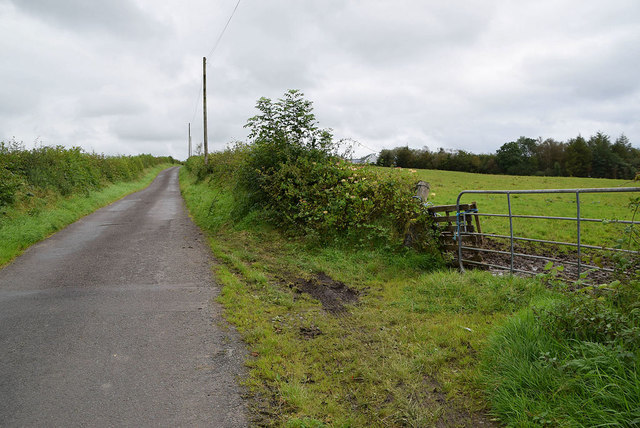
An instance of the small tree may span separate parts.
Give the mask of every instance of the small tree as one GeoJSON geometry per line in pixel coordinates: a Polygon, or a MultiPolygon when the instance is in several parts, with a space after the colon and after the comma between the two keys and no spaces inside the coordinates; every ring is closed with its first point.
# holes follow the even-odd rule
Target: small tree
{"type": "Polygon", "coordinates": [[[609,137],[601,132],[598,132],[596,135],[591,137],[587,143],[588,146],[592,153],[591,160],[591,173],[594,177],[613,178],[613,173],[618,160],[611,148],[609,137]]]}
{"type": "Polygon", "coordinates": [[[536,140],[524,137],[520,137],[517,141],[503,144],[496,153],[496,161],[502,172],[514,175],[529,175],[534,173],[537,169],[537,162],[535,155],[536,140]]]}
{"type": "Polygon", "coordinates": [[[249,128],[250,149],[247,154],[246,160],[240,169],[238,182],[243,194],[249,195],[242,205],[243,211],[266,201],[265,187],[271,176],[279,171],[282,166],[288,163],[295,162],[301,157],[315,161],[320,161],[328,158],[337,153],[338,145],[333,142],[333,137],[330,129],[320,129],[313,113],[312,102],[304,99],[304,94],[297,90],[288,90],[283,97],[274,102],[270,98],[261,97],[256,104],[259,114],[250,118],[244,127],[249,128]]]}
{"type": "Polygon", "coordinates": [[[394,162],[394,158],[393,153],[391,150],[387,149],[382,149],[378,157],[378,159],[376,163],[378,166],[389,167],[393,166],[394,162]]]}
{"type": "Polygon", "coordinates": [[[566,154],[566,161],[565,168],[568,175],[580,177],[587,177],[591,175],[592,153],[584,138],[581,135],[568,141],[565,152],[566,154]]]}
{"type": "Polygon", "coordinates": [[[297,152],[301,150],[312,151],[319,151],[327,154],[336,150],[330,129],[320,129],[313,113],[312,102],[304,99],[304,94],[297,90],[288,90],[283,97],[274,103],[268,98],[263,97],[258,100],[256,107],[261,113],[249,119],[245,127],[250,129],[249,138],[257,145],[263,144],[287,147],[297,152]]]}

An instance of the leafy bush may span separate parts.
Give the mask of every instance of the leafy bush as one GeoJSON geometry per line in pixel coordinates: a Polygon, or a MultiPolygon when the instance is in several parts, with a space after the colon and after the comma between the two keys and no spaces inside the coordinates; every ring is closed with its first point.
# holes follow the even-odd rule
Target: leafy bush
{"type": "Polygon", "coordinates": [[[401,242],[410,227],[415,236],[413,241],[425,248],[434,248],[429,218],[425,210],[412,196],[412,185],[408,178],[399,176],[380,176],[369,169],[353,165],[336,156],[340,145],[333,141],[330,130],[318,128],[310,103],[297,91],[288,91],[283,98],[275,102],[261,97],[256,106],[260,114],[249,119],[247,125],[250,129],[251,144],[238,143],[224,152],[212,154],[209,166],[205,165],[201,157],[191,157],[186,166],[200,181],[209,175],[218,181],[227,182],[234,190],[236,219],[242,218],[253,210],[260,210],[273,223],[289,233],[303,235],[323,241],[343,236],[356,243],[376,243],[401,242]]]}
{"type": "MultiPolygon", "coordinates": [[[[373,242],[393,238],[402,240],[412,223],[421,223],[425,232],[429,229],[429,218],[421,205],[412,198],[411,184],[407,178],[389,176],[382,177],[362,167],[355,166],[336,158],[320,161],[300,158],[294,163],[285,163],[278,171],[263,175],[263,185],[268,197],[265,206],[275,221],[291,229],[325,238],[337,235],[346,235],[362,241],[367,240],[373,242]]],[[[422,238],[430,237],[426,232],[422,238]]]]}
{"type": "Polygon", "coordinates": [[[337,153],[337,145],[333,142],[330,130],[319,128],[312,110],[312,103],[304,98],[303,94],[296,90],[290,90],[280,99],[274,102],[267,98],[260,98],[255,106],[261,113],[247,120],[245,127],[250,129],[249,137],[252,141],[237,175],[237,190],[246,194],[244,212],[251,209],[254,205],[264,205],[270,196],[266,190],[270,177],[278,172],[284,165],[293,164],[299,160],[318,161],[327,160],[337,153]]]}
{"type": "Polygon", "coordinates": [[[0,142],[0,207],[11,205],[15,200],[16,194],[21,185],[23,184],[18,175],[11,169],[12,153],[19,146],[15,143],[10,143],[0,142]]]}
{"type": "Polygon", "coordinates": [[[0,155],[0,207],[10,205],[14,202],[16,193],[20,186],[21,182],[17,175],[7,168],[6,162],[0,155]]]}
{"type": "Polygon", "coordinates": [[[559,340],[598,343],[619,350],[623,356],[637,352],[640,357],[640,283],[633,281],[626,284],[616,283],[609,287],[608,291],[604,295],[599,288],[590,287],[584,288],[577,292],[567,293],[566,297],[550,308],[544,308],[534,312],[537,322],[550,334],[559,340]]]}

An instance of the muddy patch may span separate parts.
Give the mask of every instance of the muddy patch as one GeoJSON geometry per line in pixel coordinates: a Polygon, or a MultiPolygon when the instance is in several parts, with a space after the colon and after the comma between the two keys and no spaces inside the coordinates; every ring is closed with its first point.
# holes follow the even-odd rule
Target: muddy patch
{"type": "MultiPolygon", "coordinates": [[[[558,278],[571,282],[579,279],[577,264],[578,256],[576,250],[563,248],[553,244],[526,245],[516,242],[514,246],[514,253],[527,254],[532,257],[515,255],[513,265],[516,274],[533,275],[547,273],[545,266],[552,259],[554,266],[562,266],[563,270],[558,273],[558,278]]],[[[470,264],[465,265],[465,268],[484,268],[497,275],[508,274],[510,266],[510,249],[508,240],[486,239],[480,248],[502,252],[478,252],[470,250],[463,250],[463,259],[481,262],[492,266],[489,267],[470,264]]],[[[603,283],[612,281],[615,276],[613,272],[615,265],[612,259],[612,254],[607,252],[584,248],[581,257],[582,267],[580,271],[589,283],[603,283]]]]}
{"type": "Polygon", "coordinates": [[[322,334],[322,331],[317,327],[313,325],[309,327],[300,327],[299,330],[300,335],[302,338],[307,340],[312,339],[322,334]]]}
{"type": "Polygon", "coordinates": [[[428,376],[424,380],[424,388],[427,395],[423,401],[424,405],[433,408],[440,408],[441,412],[435,424],[436,428],[459,427],[495,427],[500,426],[486,414],[480,411],[473,411],[462,408],[449,401],[440,384],[435,378],[428,376]]]}
{"type": "Polygon", "coordinates": [[[358,292],[348,287],[342,282],[334,280],[324,273],[319,273],[308,279],[304,279],[300,278],[295,280],[293,285],[295,290],[300,293],[306,293],[310,295],[321,302],[323,309],[330,313],[335,314],[346,312],[345,304],[352,304],[358,302],[358,292]]]}

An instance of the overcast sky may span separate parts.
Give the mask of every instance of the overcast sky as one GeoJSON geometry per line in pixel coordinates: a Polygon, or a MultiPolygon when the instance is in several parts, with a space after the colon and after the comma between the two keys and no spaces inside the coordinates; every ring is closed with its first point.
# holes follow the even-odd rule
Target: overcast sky
{"type": "Polygon", "coordinates": [[[423,0],[242,0],[215,53],[209,55],[238,0],[0,0],[0,140],[16,139],[27,144],[78,146],[104,154],[149,153],[187,158],[187,123],[191,121],[194,144],[202,141],[202,102],[200,96],[203,56],[208,56],[207,79],[210,151],[223,149],[230,141],[246,139],[245,120],[256,113],[255,102],[259,97],[280,98],[287,89],[300,89],[313,103],[320,126],[333,128],[335,137],[359,140],[358,156],[396,146],[460,149],[486,154],[521,136],[565,139],[601,131],[615,138],[624,133],[637,148],[640,141],[640,0],[437,1],[423,0]]]}

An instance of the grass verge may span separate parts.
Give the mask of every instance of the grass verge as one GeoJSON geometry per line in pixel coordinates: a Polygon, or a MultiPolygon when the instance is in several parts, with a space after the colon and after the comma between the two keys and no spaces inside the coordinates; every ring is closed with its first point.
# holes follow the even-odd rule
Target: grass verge
{"type": "Polygon", "coordinates": [[[67,197],[57,197],[53,195],[33,201],[27,209],[23,207],[5,207],[0,215],[0,267],[8,263],[20,254],[31,245],[42,240],[82,217],[127,195],[140,190],[148,186],[160,171],[173,165],[170,164],[162,164],[149,168],[138,180],[116,183],[105,188],[67,197]]]}
{"type": "Polygon", "coordinates": [[[301,238],[285,238],[262,221],[259,212],[252,212],[240,221],[232,219],[233,199],[231,191],[221,183],[198,181],[184,169],[180,173],[182,193],[195,222],[208,233],[210,244],[219,263],[214,270],[222,289],[220,300],[225,308],[225,317],[239,329],[253,356],[247,362],[250,369],[246,384],[252,398],[253,422],[259,425],[297,427],[348,426],[472,426],[492,422],[486,417],[481,384],[478,380],[479,356],[493,327],[548,291],[535,281],[519,278],[497,278],[484,272],[473,272],[463,275],[446,270],[432,256],[370,248],[349,248],[343,245],[318,247],[301,238]],[[346,290],[357,297],[355,301],[338,292],[331,297],[328,291],[346,290]]]}
{"type": "Polygon", "coordinates": [[[515,316],[493,334],[483,357],[483,375],[493,412],[510,426],[560,426],[573,427],[620,426],[640,426],[640,320],[638,316],[639,284],[630,284],[617,291],[615,300],[604,296],[588,296],[583,293],[559,295],[541,302],[515,316]]]}

